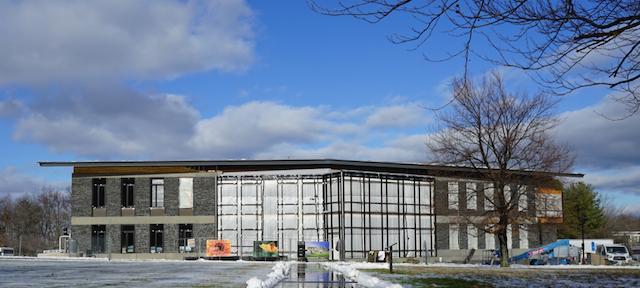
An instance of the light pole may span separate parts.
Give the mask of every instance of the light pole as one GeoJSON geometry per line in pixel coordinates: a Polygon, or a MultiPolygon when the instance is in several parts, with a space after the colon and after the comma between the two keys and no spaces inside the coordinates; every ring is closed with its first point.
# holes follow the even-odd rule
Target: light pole
{"type": "Polygon", "coordinates": [[[582,255],[581,264],[586,264],[585,249],[585,244],[584,227],[587,220],[587,217],[581,213],[580,212],[579,220],[581,229],[582,247],[582,255]]]}

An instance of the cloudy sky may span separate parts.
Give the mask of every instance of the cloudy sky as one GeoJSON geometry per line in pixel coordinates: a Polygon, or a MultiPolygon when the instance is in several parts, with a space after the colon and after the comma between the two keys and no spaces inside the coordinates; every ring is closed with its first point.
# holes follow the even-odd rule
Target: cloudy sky
{"type": "MultiPolygon", "coordinates": [[[[434,49],[419,49],[390,43],[386,36],[407,30],[408,19],[394,19],[375,26],[349,18],[321,16],[311,11],[303,1],[221,1],[40,1],[36,2],[0,1],[0,131],[2,155],[0,159],[0,195],[32,193],[44,185],[66,186],[71,172],[64,168],[39,168],[36,161],[68,160],[263,159],[302,158],[333,158],[411,162],[423,162],[429,159],[424,143],[427,135],[436,131],[433,115],[426,107],[437,107],[448,101],[450,80],[462,72],[461,58],[442,63],[426,62],[424,56],[445,55],[456,48],[456,41],[439,34],[433,37],[434,49]]],[[[599,114],[618,115],[622,108],[610,101],[609,90],[591,89],[563,97],[556,111],[564,121],[556,132],[559,141],[570,144],[577,156],[576,172],[587,173],[585,179],[618,205],[633,209],[640,199],[640,117],[636,116],[620,121],[609,121],[599,114]]],[[[526,76],[516,71],[507,71],[505,75],[510,89],[531,91],[535,88],[526,76]]],[[[478,60],[472,63],[471,72],[480,75],[497,68],[478,60]]]]}

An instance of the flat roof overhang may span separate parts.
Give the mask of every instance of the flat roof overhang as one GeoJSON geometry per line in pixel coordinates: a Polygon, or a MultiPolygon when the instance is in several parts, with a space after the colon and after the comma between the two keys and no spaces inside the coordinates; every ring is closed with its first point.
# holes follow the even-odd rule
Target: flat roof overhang
{"type": "MultiPolygon", "coordinates": [[[[40,167],[64,167],[83,168],[132,167],[188,167],[194,170],[205,171],[209,170],[226,172],[307,169],[314,169],[327,168],[339,170],[356,170],[372,172],[379,172],[441,176],[466,175],[471,176],[488,171],[484,169],[477,169],[470,167],[427,164],[346,160],[328,159],[287,159],[285,160],[184,160],[162,161],[95,161],[39,162],[40,167]]],[[[540,171],[510,170],[513,174],[527,177],[584,177],[584,174],[576,173],[560,173],[540,171]]]]}

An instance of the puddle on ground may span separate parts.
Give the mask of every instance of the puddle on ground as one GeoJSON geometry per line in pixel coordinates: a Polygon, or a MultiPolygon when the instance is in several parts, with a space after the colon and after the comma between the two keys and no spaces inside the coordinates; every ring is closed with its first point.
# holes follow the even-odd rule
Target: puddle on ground
{"type": "Polygon", "coordinates": [[[288,278],[279,283],[278,287],[303,287],[307,288],[314,287],[330,287],[358,288],[363,287],[355,283],[355,282],[345,278],[342,274],[331,270],[317,263],[298,263],[292,266],[288,278]]]}

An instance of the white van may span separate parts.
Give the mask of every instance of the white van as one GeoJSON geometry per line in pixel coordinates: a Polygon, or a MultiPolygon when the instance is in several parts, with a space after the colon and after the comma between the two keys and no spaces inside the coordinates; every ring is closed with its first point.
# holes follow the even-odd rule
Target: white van
{"type": "Polygon", "coordinates": [[[618,265],[630,263],[632,259],[627,248],[623,245],[613,244],[609,244],[605,245],[598,245],[596,252],[592,258],[592,264],[599,265],[618,265]]]}
{"type": "Polygon", "coordinates": [[[13,248],[5,247],[0,247],[0,256],[13,256],[14,254],[14,250],[13,248]]]}

